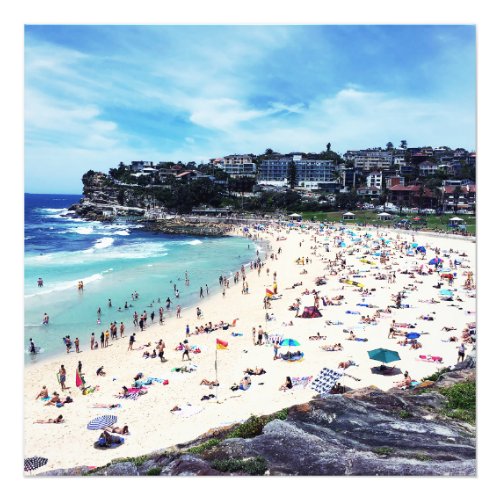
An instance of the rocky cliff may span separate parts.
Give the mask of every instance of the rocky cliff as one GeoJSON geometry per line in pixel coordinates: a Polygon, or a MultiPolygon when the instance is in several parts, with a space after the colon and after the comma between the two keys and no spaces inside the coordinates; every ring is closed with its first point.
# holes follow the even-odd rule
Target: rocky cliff
{"type": "Polygon", "coordinates": [[[144,457],[124,459],[98,469],[83,468],[53,471],[44,475],[219,475],[323,475],[472,476],[476,474],[476,449],[475,426],[450,416],[447,396],[443,389],[458,383],[475,381],[475,370],[466,369],[445,374],[433,389],[418,392],[397,390],[383,392],[373,387],[352,391],[342,395],[329,395],[315,398],[306,404],[294,406],[269,417],[254,417],[236,427],[211,430],[194,442],[178,446],[144,457]]]}

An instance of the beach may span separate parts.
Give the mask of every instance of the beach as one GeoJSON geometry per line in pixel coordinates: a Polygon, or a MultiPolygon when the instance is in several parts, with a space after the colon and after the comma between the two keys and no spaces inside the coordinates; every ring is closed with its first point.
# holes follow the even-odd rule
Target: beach
{"type": "MultiPolygon", "coordinates": [[[[62,351],[56,358],[26,366],[24,377],[24,457],[42,455],[49,461],[38,472],[81,465],[101,466],[116,458],[139,456],[195,439],[210,429],[242,421],[252,415],[268,414],[289,406],[306,402],[318,393],[309,384],[284,391],[279,390],[287,377],[316,377],[322,368],[339,369],[339,363],[353,362],[340,382],[348,388],[375,386],[387,391],[402,381],[405,370],[416,381],[456,362],[462,330],[475,321],[475,290],[463,290],[467,272],[475,272],[475,243],[473,239],[363,227],[340,231],[338,226],[331,230],[312,224],[307,229],[270,224],[266,230],[250,228],[251,237],[269,241],[270,249],[259,276],[256,269],[246,269],[249,293],[242,293],[242,280],[235,284],[232,277],[224,296],[218,284],[197,302],[204,315],[198,320],[195,305],[181,312],[181,318],[168,317],[161,326],[157,318],[142,331],[136,328],[134,350],[127,350],[132,327],[127,325],[124,337],[110,341],[109,347],[90,351],[90,335],[80,338],[80,353],[62,351]],[[101,415],[116,415],[118,426],[128,425],[130,432],[123,445],[110,449],[95,449],[94,444],[101,432],[87,429],[87,422],[101,415]],[[272,339],[275,335],[296,340],[300,345],[289,349],[303,352],[303,359],[294,363],[274,358],[272,343],[254,345],[252,330],[261,326],[272,339]],[[200,353],[190,352],[191,362],[182,360],[182,352],[174,349],[186,339],[186,324],[193,333],[194,327],[209,322],[236,324],[227,328],[187,337],[190,347],[199,347],[200,353]],[[369,359],[367,352],[379,347],[397,351],[401,359],[392,364],[398,368],[392,375],[383,375],[373,370],[382,363],[369,359]],[[147,393],[135,399],[115,398],[123,386],[131,387],[137,373],[157,379],[147,387],[147,393]],[[35,398],[43,385],[74,401],[60,408],[45,405],[35,398]],[[443,265],[456,275],[452,286],[447,279],[440,280],[428,262],[437,255],[434,247],[439,247],[443,265]],[[300,297],[299,313],[315,304],[313,290],[318,292],[320,318],[298,318],[290,306],[300,297]],[[265,374],[252,376],[249,390],[230,390],[233,384],[238,385],[247,368],[264,368],[265,374]],[[86,385],[99,388],[84,396],[75,385],[75,372],[80,360],[86,385]],[[165,361],[143,358],[144,351],[151,352],[161,338],[165,343],[165,361]],[[416,349],[397,343],[405,340],[404,332],[417,332],[422,348],[416,349]],[[68,391],[61,391],[56,375],[62,363],[66,367],[68,391]],[[267,290],[273,290],[275,272],[277,291],[268,310],[262,305],[267,290]],[[442,300],[441,290],[434,287],[439,281],[453,292],[454,301],[442,300]],[[53,419],[61,414],[65,418],[63,423],[34,424],[37,419],[53,419]],[[210,388],[199,383],[204,379],[215,381],[215,356],[219,386],[210,388]],[[398,326],[395,338],[388,338],[392,322],[413,326],[398,326]],[[342,351],[325,351],[321,346],[342,343],[342,351]],[[402,308],[396,308],[394,296],[403,291],[402,308]],[[182,373],[171,370],[192,365],[195,371],[182,373]],[[387,262],[380,263],[380,251],[390,251],[387,262]],[[93,408],[97,405],[121,404],[117,409],[93,408]],[[227,343],[227,349],[216,350],[217,338],[227,343]],[[373,249],[373,241],[385,240],[376,253],[373,249]],[[414,251],[417,245],[425,247],[425,255],[414,251]],[[106,375],[98,376],[95,371],[102,365],[106,375]],[[406,243],[413,255],[397,246],[406,243]],[[324,305],[321,297],[326,297],[335,305],[324,305]],[[361,322],[362,316],[372,316],[372,322],[361,322]],[[395,273],[395,282],[388,283],[387,276],[395,273]],[[274,319],[266,322],[265,313],[273,314],[274,319]],[[346,279],[364,286],[357,286],[340,281],[346,279]],[[347,340],[351,331],[357,340],[347,340]],[[170,411],[176,406],[182,408],[181,412],[170,411]],[[459,341],[448,341],[451,336],[457,336],[459,341]],[[337,246],[341,238],[346,246],[337,246]],[[315,283],[322,276],[324,284],[315,283]]],[[[234,236],[249,236],[242,228],[236,228],[234,236]]],[[[278,351],[284,355],[289,348],[282,346],[278,351]]],[[[472,344],[466,344],[466,354],[471,352],[472,344]]]]}

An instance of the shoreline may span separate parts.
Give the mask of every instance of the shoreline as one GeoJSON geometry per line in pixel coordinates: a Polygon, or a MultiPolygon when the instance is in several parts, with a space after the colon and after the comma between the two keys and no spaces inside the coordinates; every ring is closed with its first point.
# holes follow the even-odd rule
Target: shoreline
{"type": "MultiPolygon", "coordinates": [[[[294,282],[303,281],[305,287],[314,287],[314,277],[325,274],[325,264],[321,256],[333,258],[336,250],[328,254],[311,240],[312,231],[274,227],[270,232],[262,232],[261,237],[268,242],[270,252],[280,246],[284,249],[277,262],[267,257],[264,268],[270,267],[270,278],[263,271],[259,278],[255,270],[248,272],[250,295],[240,295],[239,286],[231,285],[225,298],[219,291],[200,301],[205,318],[198,322],[193,311],[184,310],[180,320],[169,318],[162,327],[157,323],[138,333],[137,345],[166,338],[166,362],[161,366],[158,360],[142,360],[139,350],[126,352],[126,341],[112,341],[110,347],[91,354],[87,345],[80,346],[86,351],[77,356],[58,356],[67,363],[68,379],[75,402],[60,409],[42,406],[33,400],[42,383],[47,383],[50,392],[55,389],[56,360],[24,367],[25,397],[25,454],[45,452],[50,461],[41,471],[80,465],[102,465],[115,458],[141,455],[195,439],[209,429],[245,420],[252,414],[267,414],[289,406],[309,401],[316,393],[310,389],[283,392],[276,390],[287,375],[294,376],[316,375],[323,366],[337,367],[339,360],[354,359],[360,366],[350,368],[348,373],[361,381],[349,378],[345,382],[352,388],[361,388],[374,383],[383,390],[389,389],[398,378],[381,378],[370,373],[365,350],[393,342],[385,338],[390,318],[381,318],[379,327],[363,327],[369,343],[345,342],[343,330],[354,317],[345,316],[344,310],[359,302],[359,294],[349,287],[345,287],[346,304],[339,309],[319,307],[325,317],[310,320],[294,318],[287,306],[299,292],[289,288],[294,282]],[[119,425],[128,424],[132,430],[124,446],[103,452],[90,451],[92,432],[81,428],[93,417],[111,411],[91,409],[90,403],[117,403],[113,396],[140,370],[144,375],[170,379],[169,386],[153,385],[146,395],[135,401],[125,401],[116,413],[119,425]],[[201,346],[201,354],[192,355],[197,370],[189,375],[170,372],[172,367],[185,365],[173,347],[183,340],[185,324],[195,325],[209,321],[231,321],[238,317],[237,328],[189,337],[190,344],[201,346]],[[270,334],[277,333],[299,339],[306,355],[303,363],[287,363],[280,360],[273,361],[271,345],[253,347],[250,327],[263,325],[270,334]],[[221,338],[229,343],[229,349],[218,353],[220,387],[218,391],[219,405],[199,399],[210,390],[198,384],[201,379],[214,377],[215,338],[221,338]],[[268,373],[261,378],[265,385],[259,386],[260,379],[256,376],[251,390],[243,393],[229,391],[230,383],[240,380],[244,367],[263,366],[268,373]],[[273,302],[272,312],[278,319],[265,324],[262,297],[266,288],[272,286],[272,271],[277,271],[279,290],[284,299],[273,302]],[[100,390],[85,397],[74,390],[74,371],[78,358],[83,362],[83,371],[91,384],[101,384],[100,390]],[[328,336],[328,343],[341,341],[345,348],[343,353],[322,352],[318,344],[306,339],[318,331],[328,336]],[[62,435],[75,435],[75,450],[59,453],[45,443],[62,435]],[[185,420],[173,414],[168,410],[175,405],[189,404],[203,409],[185,420]],[[34,419],[51,417],[62,412],[67,422],[56,426],[31,424],[34,419]],[[303,255],[312,258],[308,274],[301,276],[302,267],[295,264],[296,258],[303,255]],[[326,327],[325,318],[344,321],[344,327],[326,327]],[[107,377],[97,377],[93,374],[100,365],[105,365],[107,377]],[[294,326],[283,326],[282,321],[293,320],[294,326]],[[236,332],[244,333],[242,337],[230,336],[236,332]],[[278,243],[276,236],[287,237],[278,243]]],[[[426,348],[423,353],[442,351],[445,366],[452,364],[456,357],[456,346],[440,342],[442,324],[452,324],[454,312],[441,303],[431,307],[441,312],[438,321],[428,325],[423,321],[419,328],[433,330],[425,338],[426,348]]],[[[439,367],[432,364],[415,362],[415,356],[396,346],[401,355],[400,368],[409,368],[415,379],[435,372],[439,367]]],[[[380,297],[372,300],[382,307],[389,296],[386,284],[366,278],[367,284],[376,286],[380,297]]],[[[334,295],[343,287],[336,278],[329,276],[326,287],[321,289],[322,294],[334,295]]],[[[475,252],[473,241],[451,240],[453,245],[475,252]]],[[[416,309],[398,310],[397,317],[402,321],[417,313],[416,309]]],[[[362,227],[363,231],[397,234],[389,229],[362,227]]],[[[427,278],[423,294],[434,293],[427,278]]],[[[415,237],[424,240],[431,235],[418,232],[415,237]]],[[[396,288],[410,281],[402,275],[396,288]]],[[[414,305],[425,313],[431,306],[414,305]]],[[[310,305],[308,296],[303,296],[303,305],[310,305]]],[[[355,255],[346,257],[359,266],[355,255]]],[[[411,239],[412,235],[405,232],[400,238],[411,239]]],[[[445,245],[447,239],[436,232],[445,245]]],[[[464,324],[469,318],[465,317],[459,321],[464,324]]],[[[234,234],[242,236],[236,227],[234,234]]]]}

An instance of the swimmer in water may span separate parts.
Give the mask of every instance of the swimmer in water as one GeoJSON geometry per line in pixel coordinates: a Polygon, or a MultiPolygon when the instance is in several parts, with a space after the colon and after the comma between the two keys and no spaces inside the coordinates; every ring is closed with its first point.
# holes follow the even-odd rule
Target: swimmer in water
{"type": "Polygon", "coordinates": [[[48,313],[44,313],[42,324],[48,324],[49,322],[49,316],[46,314],[48,313]]]}

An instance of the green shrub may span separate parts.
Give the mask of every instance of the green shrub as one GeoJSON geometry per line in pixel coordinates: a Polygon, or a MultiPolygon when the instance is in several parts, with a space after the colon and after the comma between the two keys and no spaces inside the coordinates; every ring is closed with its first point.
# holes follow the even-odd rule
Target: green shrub
{"type": "Polygon", "coordinates": [[[201,444],[197,446],[190,448],[186,450],[186,453],[196,454],[200,454],[209,449],[219,444],[221,441],[220,439],[212,438],[201,444]]]}
{"type": "Polygon", "coordinates": [[[418,453],[413,456],[413,458],[414,458],[421,461],[428,461],[432,459],[428,454],[424,453],[418,453]]]}
{"type": "Polygon", "coordinates": [[[475,381],[468,381],[464,382],[460,382],[450,387],[440,389],[439,392],[444,395],[447,399],[445,410],[443,412],[446,416],[474,424],[476,416],[476,385],[475,381]]]}
{"type": "Polygon", "coordinates": [[[431,375],[423,378],[420,380],[424,381],[428,380],[430,381],[434,381],[434,382],[438,380],[442,374],[449,372],[451,370],[447,367],[445,367],[431,375]]]}
{"type": "Polygon", "coordinates": [[[146,475],[151,476],[155,476],[160,475],[162,468],[160,467],[155,467],[151,469],[149,469],[146,473],[146,475]]]}
{"type": "Polygon", "coordinates": [[[285,420],[288,415],[288,407],[270,415],[258,417],[254,415],[231,431],[227,436],[227,438],[251,438],[261,434],[264,426],[271,421],[276,419],[285,420]]]}
{"type": "Polygon", "coordinates": [[[408,410],[404,409],[401,409],[399,413],[400,418],[404,419],[409,418],[411,418],[413,416],[408,410]]]}
{"type": "Polygon", "coordinates": [[[251,457],[253,458],[241,459],[237,459],[233,458],[229,459],[216,460],[212,463],[212,467],[222,472],[242,472],[251,475],[263,475],[267,469],[267,463],[263,457],[251,457]]]}

